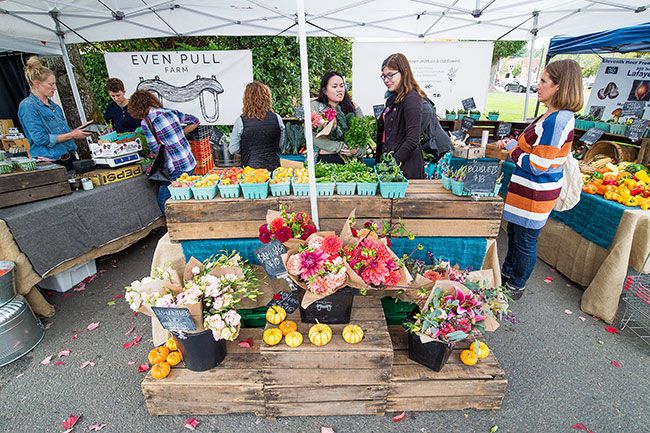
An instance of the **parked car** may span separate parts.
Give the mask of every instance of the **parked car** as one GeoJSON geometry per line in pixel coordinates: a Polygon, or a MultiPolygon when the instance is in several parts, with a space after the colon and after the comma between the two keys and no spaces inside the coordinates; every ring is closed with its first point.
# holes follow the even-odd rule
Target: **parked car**
{"type": "MultiPolygon", "coordinates": [[[[525,84],[521,83],[517,80],[512,80],[504,83],[504,90],[507,92],[514,92],[523,93],[527,90],[525,84]]],[[[530,84],[530,92],[537,92],[537,88],[538,88],[537,84],[530,84]]]]}

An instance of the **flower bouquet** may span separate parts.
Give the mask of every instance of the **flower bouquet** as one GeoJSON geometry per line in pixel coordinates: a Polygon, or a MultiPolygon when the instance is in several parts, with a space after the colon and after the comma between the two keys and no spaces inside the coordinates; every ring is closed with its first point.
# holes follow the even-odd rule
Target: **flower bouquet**
{"type": "Polygon", "coordinates": [[[150,277],[146,277],[141,280],[132,282],[131,285],[125,287],[125,299],[129,306],[133,311],[142,313],[149,316],[155,316],[151,307],[157,306],[172,298],[183,290],[181,281],[177,274],[168,266],[161,268],[155,268],[150,277]]]}
{"type": "Polygon", "coordinates": [[[327,136],[329,135],[334,126],[334,121],[336,118],[336,110],[332,108],[327,108],[319,113],[312,112],[311,116],[312,126],[312,130],[317,133],[316,137],[327,136]]]}
{"type": "Polygon", "coordinates": [[[281,204],[280,211],[268,210],[266,220],[266,224],[262,224],[259,228],[259,238],[262,243],[269,243],[272,239],[276,239],[282,243],[288,248],[295,247],[307,239],[311,235],[316,232],[316,226],[312,223],[308,214],[304,212],[287,212],[286,207],[281,204]]]}

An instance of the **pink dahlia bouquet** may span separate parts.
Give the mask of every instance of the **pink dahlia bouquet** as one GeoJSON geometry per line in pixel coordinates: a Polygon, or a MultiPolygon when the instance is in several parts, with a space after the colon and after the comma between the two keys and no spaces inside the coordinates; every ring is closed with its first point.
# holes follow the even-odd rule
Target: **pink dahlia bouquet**
{"type": "Polygon", "coordinates": [[[280,206],[280,212],[270,210],[267,212],[266,223],[259,226],[259,238],[262,243],[269,243],[272,239],[276,239],[288,247],[294,246],[309,238],[309,236],[316,232],[316,227],[311,221],[310,216],[304,212],[288,212],[284,206],[280,206]],[[293,238],[296,242],[290,242],[293,238]]]}
{"type": "Polygon", "coordinates": [[[312,124],[312,128],[314,132],[318,133],[324,130],[336,117],[336,110],[332,108],[327,108],[320,113],[312,112],[311,116],[312,124]]]}

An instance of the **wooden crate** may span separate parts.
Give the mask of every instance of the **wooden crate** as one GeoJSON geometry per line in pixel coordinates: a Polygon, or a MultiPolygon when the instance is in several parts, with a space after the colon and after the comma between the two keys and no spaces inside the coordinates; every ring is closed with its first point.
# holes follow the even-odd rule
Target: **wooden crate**
{"type": "Polygon", "coordinates": [[[172,368],[170,375],[162,380],[153,379],[149,372],[143,381],[141,386],[149,415],[209,415],[251,412],[261,416],[265,415],[265,405],[263,389],[263,379],[260,370],[261,365],[260,344],[262,337],[262,329],[242,329],[238,341],[252,338],[253,344],[252,349],[240,348],[237,341],[227,343],[227,357],[218,367],[202,372],[190,371],[180,365],[172,368]]]}
{"type": "Polygon", "coordinates": [[[0,174],[0,208],[8,207],[30,202],[42,200],[68,194],[72,192],[67,179],[67,173],[64,167],[49,163],[39,164],[37,170],[29,172],[16,171],[6,174],[0,174]]]}
{"type": "Polygon", "coordinates": [[[452,352],[447,363],[440,372],[436,372],[409,359],[407,351],[407,336],[402,326],[389,326],[394,353],[392,374],[386,408],[387,412],[456,410],[469,409],[500,409],[507,385],[507,379],[495,356],[491,354],[473,367],[466,366],[460,361],[459,352],[469,346],[467,341],[452,352]]]}
{"type": "Polygon", "coordinates": [[[355,296],[350,322],[362,327],[365,333],[363,342],[356,345],[346,344],[341,335],[344,325],[331,325],[333,337],[330,343],[322,347],[313,346],[308,340],[308,331],[313,324],[301,323],[298,309],[289,318],[296,322],[305,339],[302,345],[292,350],[284,342],[272,347],[263,344],[261,348],[267,416],[371,415],[380,415],[384,413],[393,359],[393,351],[380,299],[375,297],[355,296]]]}

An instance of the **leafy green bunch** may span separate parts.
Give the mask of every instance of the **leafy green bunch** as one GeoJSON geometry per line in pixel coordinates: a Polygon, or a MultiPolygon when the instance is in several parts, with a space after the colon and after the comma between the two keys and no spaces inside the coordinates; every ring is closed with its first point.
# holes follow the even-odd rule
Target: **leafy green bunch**
{"type": "Polygon", "coordinates": [[[378,177],[381,182],[405,182],[406,178],[401,171],[400,165],[395,159],[392,152],[388,152],[383,154],[382,155],[380,163],[375,166],[378,177]]]}

